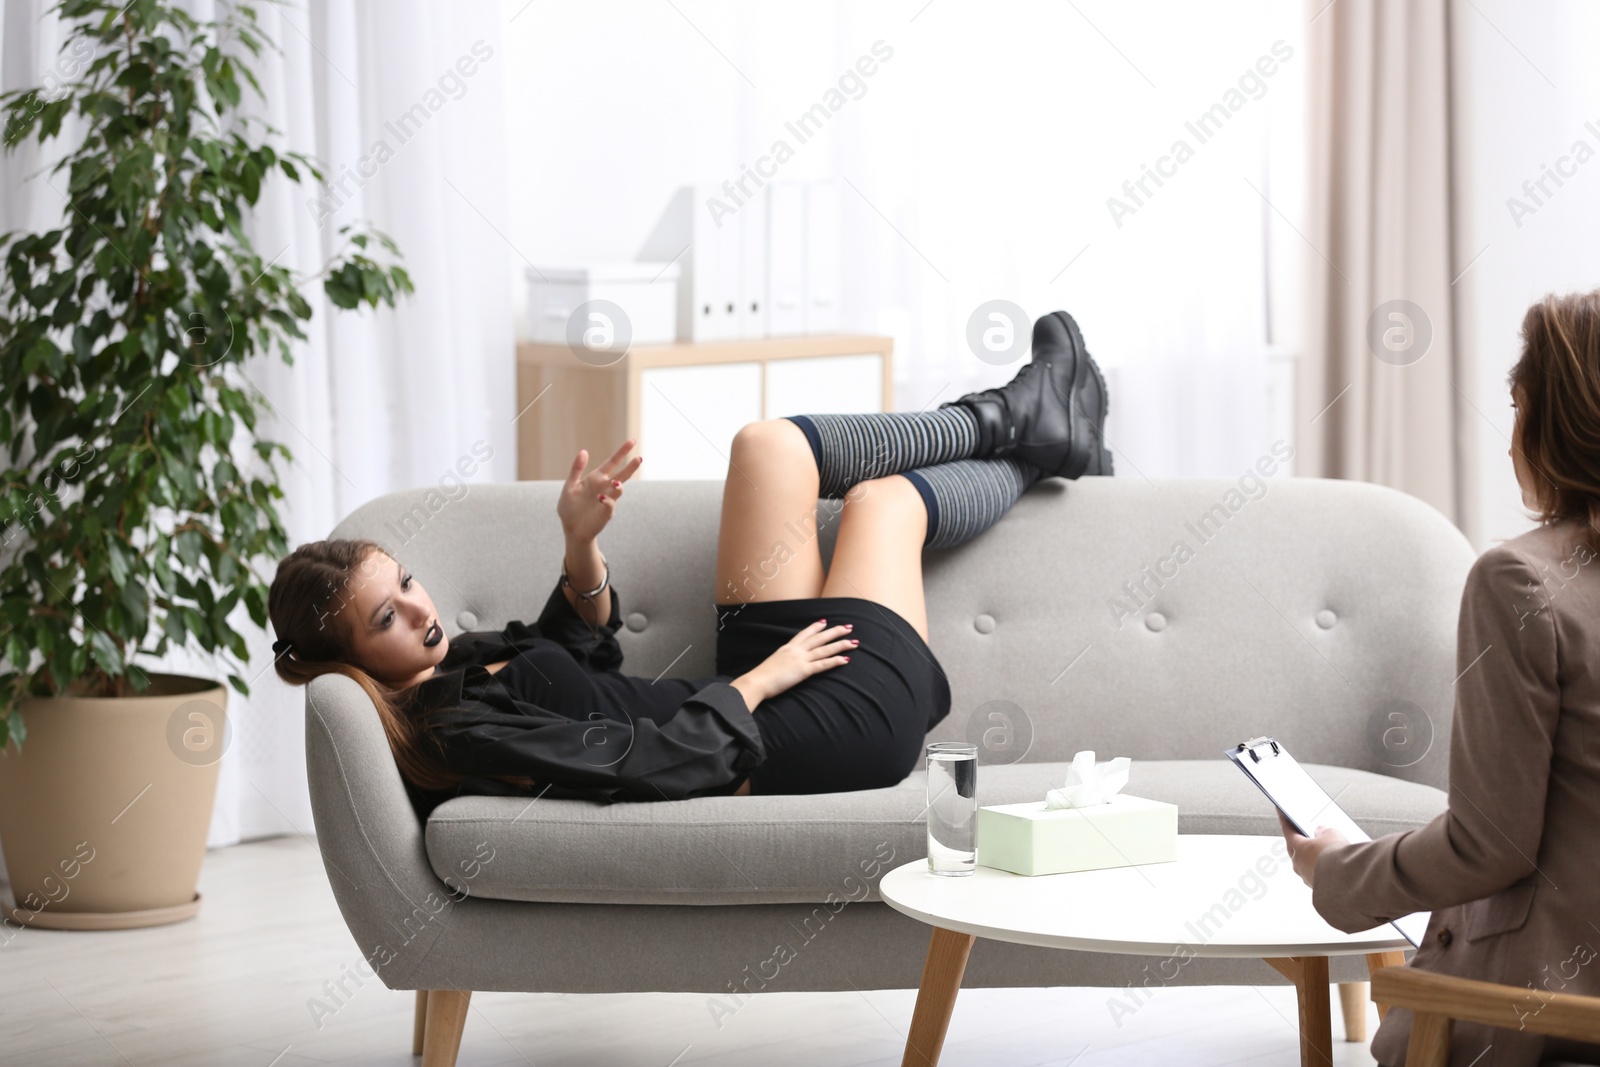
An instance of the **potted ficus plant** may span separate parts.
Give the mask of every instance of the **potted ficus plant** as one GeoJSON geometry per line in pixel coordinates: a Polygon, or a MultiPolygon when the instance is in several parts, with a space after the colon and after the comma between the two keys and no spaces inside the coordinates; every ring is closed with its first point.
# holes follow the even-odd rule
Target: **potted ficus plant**
{"type": "Polygon", "coordinates": [[[245,85],[262,94],[248,61],[272,46],[249,5],[219,5],[220,18],[203,22],[160,0],[65,0],[54,9],[69,31],[48,86],[0,94],[5,150],[59,136],[69,115],[77,148],[40,173],[66,200],[56,229],[0,235],[0,441],[5,449],[0,535],[0,834],[18,923],[82,928],[147,925],[192,915],[226,729],[222,680],[153,672],[139,664],[178,648],[230,660],[226,683],[248,696],[246,641],[229,620],[241,605],[255,625],[266,626],[266,584],[254,567],[287,552],[275,463],[293,457],[285,445],[255,437],[265,402],[241,370],[252,355],[277,353],[287,362],[313,310],[301,289],[316,280],[336,308],[388,305],[413,288],[391,240],[366,226],[343,228],[342,243],[318,274],[305,278],[259,256],[242,224],[271,175],[295,183],[324,177],[311,159],[270,146],[279,131],[240,111],[245,85]]]}

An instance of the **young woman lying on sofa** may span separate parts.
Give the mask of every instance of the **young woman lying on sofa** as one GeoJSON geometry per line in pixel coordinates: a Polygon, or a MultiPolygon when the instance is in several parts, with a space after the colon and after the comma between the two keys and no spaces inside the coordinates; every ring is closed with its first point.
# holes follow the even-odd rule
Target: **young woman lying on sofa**
{"type": "MultiPolygon", "coordinates": [[[[1328,924],[1353,933],[1419,910],[1433,912],[1412,967],[1528,989],[1525,1014],[1536,1014],[1551,993],[1600,995],[1600,660],[1600,342],[1600,292],[1545,299],[1528,310],[1522,325],[1523,350],[1508,379],[1516,414],[1509,451],[1524,500],[1541,525],[1486,551],[1469,571],[1461,601],[1447,809],[1426,826],[1352,844],[1334,830],[1319,830],[1312,839],[1283,826],[1296,871],[1313,890],[1313,904],[1328,924]]],[[[1451,1066],[1532,1067],[1547,1058],[1600,1064],[1600,1046],[1542,1037],[1530,1031],[1457,1022],[1451,1046],[1451,1066]]],[[[1375,1035],[1371,1054],[1387,1067],[1404,1063],[1412,1013],[1393,1008],[1375,1035]]]]}
{"type": "Polygon", "coordinates": [[[1058,310],[1035,323],[1031,359],[1006,386],[971,393],[926,412],[794,415],[748,424],[735,435],[722,502],[715,599],[718,622],[715,676],[650,679],[622,673],[620,601],[597,541],[643,457],[629,458],[631,439],[593,469],[579,451],[555,508],[566,542],[562,577],[535,622],[448,637],[419,578],[373,541],[331,540],[302,545],[280,563],[268,596],[278,676],[294,686],[337,671],[361,683],[378,710],[402,775],[421,814],[458,792],[648,801],[697,796],[834,792],[888,787],[917,767],[926,733],[950,711],[949,685],[928,642],[920,548],[960,545],[992,526],[1041,476],[1111,475],[1112,459],[1102,440],[1108,403],[1104,381],[1072,317],[1058,310]],[[818,497],[845,500],[830,567],[825,574],[814,530],[818,497]],[[787,541],[800,515],[813,534],[756,588],[741,585],[741,576],[787,541]]]}

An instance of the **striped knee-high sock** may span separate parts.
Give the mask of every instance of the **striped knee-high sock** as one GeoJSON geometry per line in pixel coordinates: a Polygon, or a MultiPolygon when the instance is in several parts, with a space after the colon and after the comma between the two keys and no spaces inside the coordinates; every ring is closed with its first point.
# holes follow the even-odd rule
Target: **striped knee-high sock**
{"type": "Polygon", "coordinates": [[[801,428],[811,446],[819,473],[819,496],[836,499],[860,481],[974,456],[978,446],[977,418],[965,406],[955,405],[926,411],[875,413],[817,414],[786,416],[801,428]]]}
{"type": "Polygon", "coordinates": [[[942,548],[962,544],[973,539],[1000,519],[1026,490],[1044,475],[1039,468],[1023,460],[1007,457],[994,459],[966,459],[899,472],[917,488],[927,509],[928,521],[924,547],[942,548]]]}

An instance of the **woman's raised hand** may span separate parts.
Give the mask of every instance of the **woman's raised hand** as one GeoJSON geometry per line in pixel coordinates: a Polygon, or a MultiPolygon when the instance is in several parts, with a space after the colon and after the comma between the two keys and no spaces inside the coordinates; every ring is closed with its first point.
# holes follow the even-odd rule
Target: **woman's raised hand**
{"type": "Polygon", "coordinates": [[[850,637],[851,625],[825,626],[825,620],[819,620],[804,628],[767,658],[752,672],[759,680],[764,697],[775,696],[813,675],[839,666],[848,661],[848,653],[859,643],[850,637]]]}
{"type": "Polygon", "coordinates": [[[642,454],[624,463],[624,459],[637,442],[631,438],[624,441],[611,456],[591,470],[587,466],[589,456],[586,449],[579,450],[558,499],[557,513],[568,539],[593,540],[609,521],[622,494],[622,484],[635,473],[642,461],[642,454]]]}

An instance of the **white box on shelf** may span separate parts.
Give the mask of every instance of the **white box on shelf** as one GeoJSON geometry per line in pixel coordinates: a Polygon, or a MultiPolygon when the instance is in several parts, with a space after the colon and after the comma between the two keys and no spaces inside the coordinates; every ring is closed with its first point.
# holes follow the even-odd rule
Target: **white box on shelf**
{"type": "Polygon", "coordinates": [[[621,309],[626,317],[630,345],[670,343],[676,339],[678,264],[672,263],[621,262],[575,266],[529,267],[525,273],[528,283],[529,340],[538,343],[567,344],[570,329],[600,341],[591,347],[606,348],[620,346],[621,325],[602,308],[591,308],[575,326],[571,320],[580,307],[591,301],[606,301],[621,309]]]}

